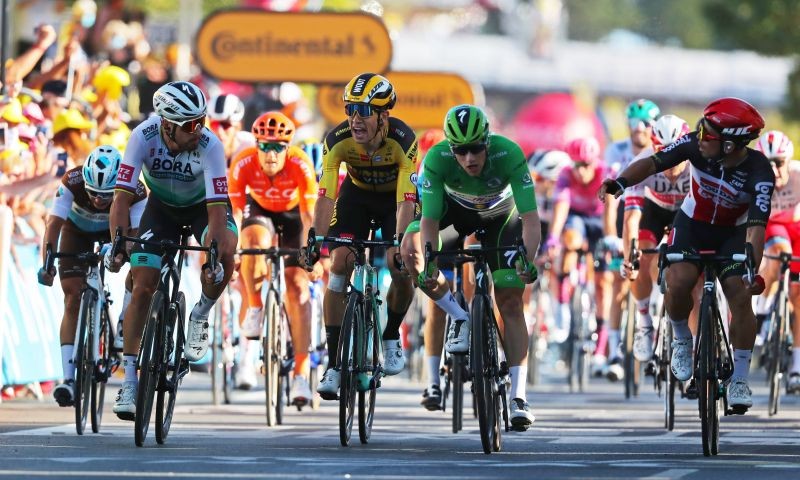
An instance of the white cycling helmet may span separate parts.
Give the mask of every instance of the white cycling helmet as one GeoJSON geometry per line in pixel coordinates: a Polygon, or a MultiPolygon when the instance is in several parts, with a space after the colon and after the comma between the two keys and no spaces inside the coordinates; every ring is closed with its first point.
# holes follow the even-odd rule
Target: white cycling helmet
{"type": "Polygon", "coordinates": [[[207,108],[205,96],[198,86],[189,82],[178,81],[168,83],[159,88],[154,95],[153,100],[153,104],[156,114],[167,120],[180,123],[199,118],[206,114],[207,108]]]}
{"type": "Polygon", "coordinates": [[[114,147],[110,145],[100,145],[93,150],[87,158],[83,166],[82,171],[86,189],[96,192],[103,193],[109,193],[113,192],[116,182],[119,168],[122,158],[120,152],[114,147]]]}
{"type": "Polygon", "coordinates": [[[689,127],[686,121],[675,115],[667,114],[660,117],[655,123],[652,130],[652,135],[654,143],[663,147],[670,145],[676,141],[681,137],[690,131],[689,127]]]}
{"type": "Polygon", "coordinates": [[[559,150],[536,150],[530,157],[528,161],[529,169],[535,173],[538,178],[554,181],[557,179],[562,169],[572,164],[572,160],[567,153],[559,150]]]}
{"type": "Polygon", "coordinates": [[[756,150],[760,151],[769,159],[781,157],[789,160],[793,159],[793,142],[783,132],[776,130],[771,130],[764,133],[759,137],[755,147],[756,150]]]}
{"type": "Polygon", "coordinates": [[[211,98],[208,109],[208,118],[213,121],[227,122],[238,122],[243,119],[245,112],[245,108],[244,104],[240,98],[233,94],[220,94],[211,98]]]}

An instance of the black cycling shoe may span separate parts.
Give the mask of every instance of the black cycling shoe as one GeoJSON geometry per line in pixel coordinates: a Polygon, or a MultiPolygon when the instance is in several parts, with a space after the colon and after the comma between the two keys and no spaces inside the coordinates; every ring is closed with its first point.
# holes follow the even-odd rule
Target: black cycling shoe
{"type": "Polygon", "coordinates": [[[425,389],[420,404],[428,410],[433,411],[441,410],[442,393],[439,385],[431,385],[430,388],[425,389]]]}
{"type": "Polygon", "coordinates": [[[685,390],[684,397],[691,400],[698,400],[699,396],[697,385],[694,377],[692,377],[689,381],[688,385],[687,385],[685,390]]]}

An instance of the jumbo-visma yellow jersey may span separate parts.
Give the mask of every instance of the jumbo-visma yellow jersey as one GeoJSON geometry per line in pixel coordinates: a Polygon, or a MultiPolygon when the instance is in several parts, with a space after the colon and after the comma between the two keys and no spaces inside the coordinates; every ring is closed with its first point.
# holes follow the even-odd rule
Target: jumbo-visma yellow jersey
{"type": "Polygon", "coordinates": [[[408,201],[416,201],[416,165],[418,145],[414,131],[401,120],[389,116],[388,125],[388,132],[382,145],[370,156],[362,145],[356,143],[351,134],[351,130],[346,120],[335,127],[325,138],[323,152],[323,167],[319,185],[319,197],[325,196],[335,200],[338,192],[340,163],[344,162],[349,176],[355,186],[368,191],[381,192],[396,191],[397,202],[408,201]]]}

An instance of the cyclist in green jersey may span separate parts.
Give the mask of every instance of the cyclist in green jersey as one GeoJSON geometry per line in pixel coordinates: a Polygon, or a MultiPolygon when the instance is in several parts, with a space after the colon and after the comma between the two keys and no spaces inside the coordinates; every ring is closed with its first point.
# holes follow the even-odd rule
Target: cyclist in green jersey
{"type": "Polygon", "coordinates": [[[449,353],[463,353],[469,349],[469,329],[468,314],[457,304],[442,273],[433,265],[424,273],[423,245],[429,242],[434,246],[439,245],[439,231],[451,225],[463,236],[484,229],[483,245],[488,246],[511,245],[521,236],[525,247],[530,267],[523,270],[515,252],[500,252],[490,256],[489,267],[492,272],[495,299],[503,320],[503,339],[511,376],[511,421],[515,426],[528,427],[534,420],[526,399],[528,334],[523,312],[523,284],[535,282],[537,274],[533,261],[540,242],[541,228],[532,181],[525,156],[519,146],[508,138],[491,133],[486,115],[478,106],[460,105],[449,109],[444,122],[445,140],[434,146],[425,157],[420,190],[422,203],[421,216],[409,225],[401,246],[404,263],[420,288],[454,319],[447,337],[446,348],[449,353]]]}

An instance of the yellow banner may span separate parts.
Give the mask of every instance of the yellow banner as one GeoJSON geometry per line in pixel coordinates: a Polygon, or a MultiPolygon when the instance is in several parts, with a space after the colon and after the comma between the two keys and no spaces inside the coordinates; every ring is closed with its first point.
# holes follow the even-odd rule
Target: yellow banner
{"type": "Polygon", "coordinates": [[[365,72],[382,73],[388,69],[392,56],[392,44],[386,27],[378,17],[365,13],[292,13],[240,9],[220,11],[207,17],[198,31],[195,50],[199,62],[206,73],[219,79],[247,82],[273,82],[346,83],[355,75],[365,72]]]}

